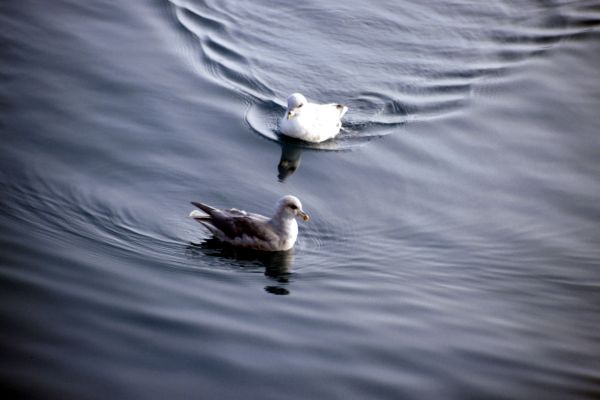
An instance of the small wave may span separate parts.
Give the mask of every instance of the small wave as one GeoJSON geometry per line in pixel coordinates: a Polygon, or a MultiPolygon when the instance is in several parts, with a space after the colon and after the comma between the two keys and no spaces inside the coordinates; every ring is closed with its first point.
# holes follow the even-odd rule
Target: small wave
{"type": "Polygon", "coordinates": [[[122,195],[107,188],[97,188],[44,178],[30,171],[18,180],[19,184],[5,188],[5,193],[11,197],[8,203],[12,209],[12,215],[44,233],[51,240],[67,241],[69,245],[74,238],[101,244],[114,250],[133,255],[153,256],[175,264],[181,264],[182,243],[183,239],[176,230],[169,229],[169,224],[153,211],[151,205],[146,212],[141,201],[134,205],[129,201],[122,201],[122,195]]]}

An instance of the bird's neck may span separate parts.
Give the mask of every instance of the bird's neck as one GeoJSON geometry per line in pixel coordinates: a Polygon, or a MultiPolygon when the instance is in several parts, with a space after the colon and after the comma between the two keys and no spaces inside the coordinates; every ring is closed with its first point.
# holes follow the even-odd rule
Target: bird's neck
{"type": "Polygon", "coordinates": [[[297,223],[294,217],[282,212],[277,212],[270,221],[270,222],[274,229],[281,233],[290,233],[297,232],[298,228],[297,223]]]}

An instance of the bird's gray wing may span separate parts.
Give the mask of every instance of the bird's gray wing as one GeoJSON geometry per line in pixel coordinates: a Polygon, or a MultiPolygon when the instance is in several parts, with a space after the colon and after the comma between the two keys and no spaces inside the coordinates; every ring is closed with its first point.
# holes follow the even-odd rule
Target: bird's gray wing
{"type": "Polygon", "coordinates": [[[226,216],[223,218],[213,218],[211,222],[226,235],[230,238],[234,239],[245,235],[258,240],[269,241],[273,239],[274,234],[268,223],[268,219],[256,219],[250,216],[226,216]]]}
{"type": "Polygon", "coordinates": [[[274,233],[268,223],[269,219],[261,215],[248,213],[244,211],[236,209],[230,209],[222,210],[197,202],[191,202],[196,206],[209,215],[210,219],[201,221],[209,223],[222,232],[230,239],[234,239],[246,235],[261,240],[268,241],[273,239],[274,233]]]}

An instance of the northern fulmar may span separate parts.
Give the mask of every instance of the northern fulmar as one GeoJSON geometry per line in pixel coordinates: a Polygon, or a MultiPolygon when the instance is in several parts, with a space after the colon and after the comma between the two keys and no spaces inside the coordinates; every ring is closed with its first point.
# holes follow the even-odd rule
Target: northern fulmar
{"type": "Polygon", "coordinates": [[[294,93],[287,98],[287,108],[285,114],[281,119],[279,128],[284,135],[309,142],[318,143],[335,137],[339,132],[342,126],[341,119],[349,108],[341,104],[332,103],[328,104],[321,104],[309,103],[305,97],[299,93],[294,93]]]}
{"type": "Polygon", "coordinates": [[[216,238],[223,242],[234,246],[265,251],[285,251],[290,249],[294,246],[298,233],[296,218],[301,218],[305,221],[309,221],[309,216],[303,211],[301,202],[296,196],[288,195],[281,198],[277,203],[274,215],[270,218],[259,214],[249,213],[245,211],[233,208],[229,209],[220,209],[198,202],[191,203],[201,210],[193,210],[189,215],[207,228],[216,238]]]}

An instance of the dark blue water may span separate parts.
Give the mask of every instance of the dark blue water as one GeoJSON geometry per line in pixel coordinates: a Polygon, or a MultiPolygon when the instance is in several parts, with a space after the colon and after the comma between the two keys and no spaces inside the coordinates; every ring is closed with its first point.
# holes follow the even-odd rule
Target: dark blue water
{"type": "Polygon", "coordinates": [[[330,2],[140,1],[7,1],[0,3],[0,380],[3,398],[154,399],[583,399],[600,397],[600,4],[596,1],[428,1],[330,2]],[[310,216],[293,251],[270,255],[231,251],[220,246],[188,216],[191,200],[267,214],[283,194],[297,194],[310,216]],[[315,102],[345,102],[350,108],[342,135],[334,141],[312,146],[280,139],[275,130],[287,96],[296,90],[315,102]]]}

